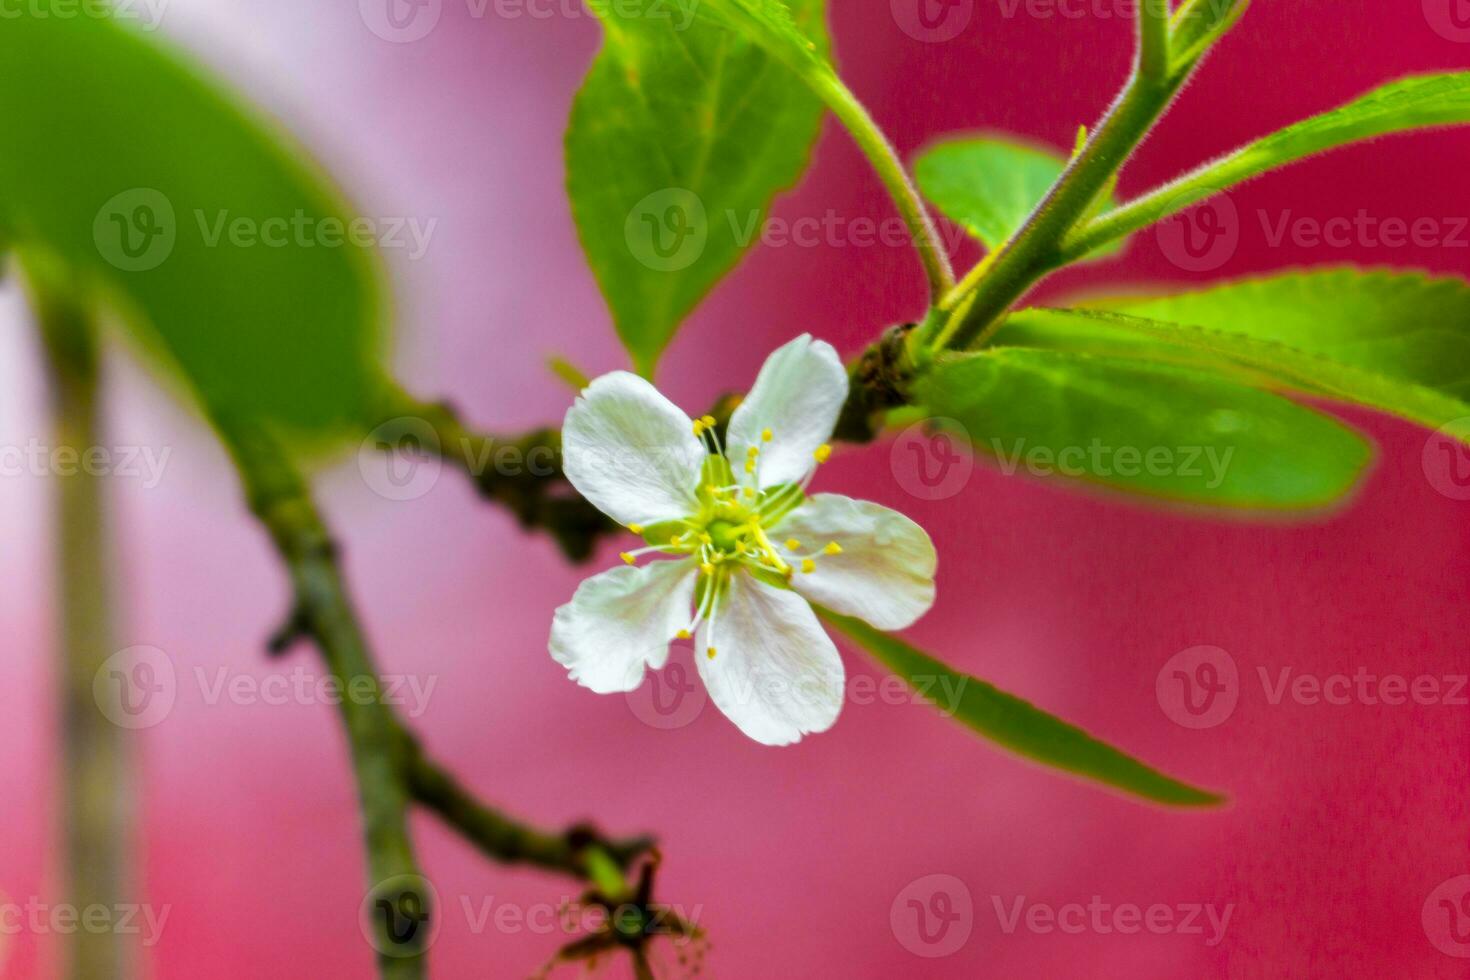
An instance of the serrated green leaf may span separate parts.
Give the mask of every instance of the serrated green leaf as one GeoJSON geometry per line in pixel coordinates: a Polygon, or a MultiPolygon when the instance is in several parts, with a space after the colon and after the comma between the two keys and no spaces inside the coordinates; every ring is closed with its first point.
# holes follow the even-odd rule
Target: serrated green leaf
{"type": "Polygon", "coordinates": [[[856,619],[819,608],[821,618],[873,654],[882,663],[917,691],[959,692],[952,717],[1002,748],[1038,763],[1100,783],[1141,799],[1177,806],[1209,806],[1225,802],[1221,795],[1192,787],[1158,771],[1099,740],[1088,733],[980,679],[959,672],[897,638],[877,630],[856,619]]]}
{"type": "MultiPolygon", "coordinates": [[[[1060,154],[1007,136],[989,135],[943,142],[923,151],[914,164],[915,181],[926,198],[993,252],[1021,228],[1064,170],[1068,160],[1060,154]]],[[[1100,258],[1122,251],[1124,242],[1112,242],[1089,257],[1100,258]]],[[[1094,214],[1112,208],[1111,183],[1107,194],[1094,205],[1094,214]]]]}
{"type": "Polygon", "coordinates": [[[348,244],[299,246],[292,223],[323,233],[351,219],[338,195],[289,140],[254,118],[177,54],[106,17],[67,15],[58,0],[36,0],[0,28],[0,218],[18,249],[42,250],[66,265],[79,286],[104,293],[149,349],[162,350],[207,407],[320,433],[356,422],[377,392],[379,373],[374,363],[383,305],[378,264],[370,250],[348,244]],[[285,222],[285,245],[235,244],[221,219],[245,219],[256,231],[285,222]]]}
{"type": "Polygon", "coordinates": [[[649,373],[682,320],[760,235],[771,198],[800,178],[820,126],[822,103],[797,73],[820,70],[827,48],[822,0],[799,0],[793,18],[776,0],[680,0],[662,7],[667,17],[623,16],[618,4],[596,5],[605,28],[604,45],[574,101],[566,141],[567,183],[573,214],[589,264],[610,307],[617,332],[641,372],[649,373]]]}
{"type": "Polygon", "coordinates": [[[1200,291],[1164,295],[1103,298],[1087,301],[1103,310],[1025,310],[1009,319],[999,335],[1004,343],[1118,355],[1242,373],[1267,386],[1324,394],[1384,410],[1435,428],[1470,415],[1470,286],[1458,279],[1432,279],[1420,274],[1331,268],[1240,281],[1200,291]]]}
{"type": "Polygon", "coordinates": [[[1371,458],[1370,448],[1359,436],[1330,418],[1278,396],[1202,372],[1180,367],[1063,351],[994,346],[978,353],[942,356],[915,384],[913,396],[931,417],[959,427],[974,447],[996,459],[1003,471],[1073,478],[1159,499],[1234,508],[1290,510],[1326,507],[1348,492],[1371,458]]]}
{"type": "Polygon", "coordinates": [[[1335,148],[1387,134],[1470,123],[1470,71],[1409,77],[1387,84],[1351,102],[1278,131],[1199,168],[1169,184],[1121,206],[1068,238],[1062,250],[1065,256],[1084,254],[1104,243],[1147,226],[1186,209],[1196,203],[1261,174],[1335,148]]]}

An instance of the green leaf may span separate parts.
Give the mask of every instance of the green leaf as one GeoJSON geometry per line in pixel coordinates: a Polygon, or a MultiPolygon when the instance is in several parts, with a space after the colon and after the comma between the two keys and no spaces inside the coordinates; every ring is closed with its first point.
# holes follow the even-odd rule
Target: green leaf
{"type": "Polygon", "coordinates": [[[802,0],[794,8],[795,21],[776,0],[679,0],[662,8],[664,17],[622,15],[620,4],[595,4],[605,28],[604,44],[575,99],[566,138],[567,185],[574,219],[591,267],[612,312],[615,328],[640,371],[649,375],[681,321],[760,236],[766,211],[775,193],[795,183],[806,166],[822,115],[821,102],[802,79],[805,73],[821,71],[827,47],[821,0],[802,0]]]}
{"type": "Polygon", "coordinates": [[[1410,77],[1390,83],[1336,109],[1308,119],[1245,146],[1111,212],[1067,239],[1063,249],[1064,256],[1083,255],[1101,244],[1164,219],[1222,191],[1268,171],[1335,148],[1387,134],[1470,122],[1470,71],[1410,77]]]}
{"type": "MultiPolygon", "coordinates": [[[[1068,163],[1064,156],[1008,136],[994,135],[946,141],[923,151],[914,164],[914,178],[925,197],[993,252],[1015,234],[1045,197],[1068,163]]],[[[1092,257],[1102,257],[1122,251],[1122,241],[1110,243],[1092,257]]],[[[1112,208],[1111,189],[1094,210],[1112,208]]]]}
{"type": "Polygon", "coordinates": [[[18,249],[44,252],[65,265],[80,287],[100,291],[147,347],[164,353],[208,408],[318,431],[338,428],[360,419],[380,383],[375,362],[383,305],[378,264],[369,248],[329,244],[331,228],[346,230],[349,212],[325,178],[306,163],[300,149],[246,111],[175,53],[104,17],[63,15],[60,1],[39,0],[0,27],[0,221],[18,249]],[[243,219],[256,230],[284,228],[285,245],[237,244],[221,221],[243,219]],[[296,245],[298,222],[310,246],[296,245]]]}
{"type": "Polygon", "coordinates": [[[1149,297],[1115,297],[1088,301],[1106,310],[1025,310],[1008,320],[1000,336],[1006,343],[1127,356],[1236,372],[1266,386],[1324,394],[1384,410],[1432,427],[1470,415],[1470,286],[1458,279],[1432,279],[1416,273],[1364,272],[1346,268],[1299,272],[1238,282],[1200,291],[1149,297]]]}
{"type": "Polygon", "coordinates": [[[975,732],[1010,751],[1041,764],[1086,778],[1143,799],[1176,806],[1216,805],[1224,802],[1223,796],[1187,785],[1166,775],[1096,739],[1088,733],[980,679],[956,671],[927,654],[856,619],[824,609],[818,611],[824,620],[873,654],[882,663],[917,691],[940,689],[960,694],[952,716],[975,732]]]}
{"type": "Polygon", "coordinates": [[[994,457],[1004,471],[1075,478],[1159,499],[1224,507],[1289,510],[1324,507],[1348,492],[1370,459],[1371,449],[1359,436],[1330,418],[1278,396],[1187,368],[1063,351],[998,346],[973,354],[944,356],[915,383],[914,400],[942,425],[956,427],[979,450],[994,457]]]}

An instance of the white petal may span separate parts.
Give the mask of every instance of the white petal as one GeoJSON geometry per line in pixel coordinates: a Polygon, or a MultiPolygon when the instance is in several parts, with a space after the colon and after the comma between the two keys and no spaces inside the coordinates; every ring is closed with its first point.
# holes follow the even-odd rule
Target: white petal
{"type": "Polygon", "coordinates": [[[622,524],[648,524],[689,515],[698,508],[695,492],[707,450],[693,433],[691,420],[646,380],[626,372],[614,372],[597,378],[585,389],[568,412],[563,427],[563,468],[571,484],[600,510],[622,524]]]}
{"type": "Polygon", "coordinates": [[[833,643],[821,627],[807,602],[791,591],[768,585],[737,571],[718,610],[713,631],[714,658],[705,654],[712,641],[709,623],[701,625],[695,659],[712,700],[747,736],[766,745],[784,745],[798,741],[803,734],[825,731],[836,721],[844,695],[844,667],[833,643]]]}
{"type": "Polygon", "coordinates": [[[813,601],[841,613],[858,617],[881,630],[905,629],[926,612],[934,601],[937,558],[933,544],[924,529],[901,513],[877,504],[834,494],[816,494],[782,520],[773,533],[782,539],[797,538],[803,552],[816,551],[835,541],[842,550],[838,555],[817,555],[813,572],[796,571],[791,580],[793,587],[813,601]]]}
{"type": "Polygon", "coordinates": [[[812,453],[829,440],[849,390],[848,376],[832,345],[804,334],[773,352],[765,362],[750,393],[733,412],[728,431],[728,453],[736,468],[744,463],[748,447],[760,447],[759,471],[760,487],[799,482],[816,464],[812,453]],[[771,442],[762,442],[762,432],[768,428],[772,434],[771,442]]]}
{"type": "Polygon", "coordinates": [[[629,691],[640,686],[646,664],[659,668],[667,659],[669,643],[678,631],[689,624],[697,566],[688,560],[663,560],[639,567],[621,566],[583,581],[570,602],[555,610],[549,648],[554,659],[568,668],[570,678],[598,693],[629,691]]]}

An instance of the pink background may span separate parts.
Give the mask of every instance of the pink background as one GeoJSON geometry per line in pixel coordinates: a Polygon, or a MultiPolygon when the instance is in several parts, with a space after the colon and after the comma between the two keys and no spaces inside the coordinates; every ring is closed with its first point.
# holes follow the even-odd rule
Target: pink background
{"type": "MultiPolygon", "coordinates": [[[[1263,526],[1154,513],[978,468],[960,496],[931,503],[906,494],[886,446],[841,453],[820,486],[897,505],[929,528],[941,548],[939,604],[910,634],[918,644],[1192,781],[1229,791],[1232,805],[1207,814],[1156,810],[1008,758],[920,704],[849,703],[834,731],[780,751],[747,741],[711,707],[672,732],[646,725],[622,697],[598,697],[569,683],[544,650],[550,615],[583,575],[446,472],[426,497],[396,504],[372,493],[350,457],[322,476],[322,497],[344,541],[351,582],[386,670],[438,678],[420,729],[429,745],[488,797],[549,825],[590,815],[612,831],[656,830],[665,846],[661,894],[695,911],[714,939],[706,971],[714,977],[1338,977],[1464,977],[1468,964],[1435,948],[1420,921],[1429,893],[1470,868],[1466,707],[1271,703],[1256,673],[1450,675],[1467,671],[1468,504],[1437,494],[1422,470],[1423,431],[1351,411],[1379,443],[1378,463],[1350,508],[1313,526],[1263,526]],[[1028,904],[1211,905],[1232,910],[1222,943],[1197,934],[1007,933],[995,911],[1028,904]],[[1194,731],[1170,721],[1154,692],[1167,659],[1196,644],[1223,647],[1240,668],[1239,706],[1222,725],[1194,731]],[[933,873],[958,878],[972,900],[969,939],[949,957],[918,957],[905,888],[933,873]]],[[[439,219],[427,256],[392,255],[401,311],[398,364],[417,391],[454,398],[477,424],[506,431],[559,419],[569,399],[541,367],[548,353],[566,352],[592,374],[625,365],[580,254],[562,190],[560,130],[599,33],[587,16],[472,15],[456,0],[427,39],[392,45],[368,32],[352,3],[304,5],[277,0],[172,0],[163,26],[284,118],[348,185],[365,214],[439,219]]],[[[260,647],[288,601],[281,573],[241,505],[227,462],[192,419],[119,357],[110,369],[111,444],[172,449],[162,484],[114,481],[123,610],[117,644],[162,647],[179,668],[180,699],[165,721],[138,735],[143,891],[171,917],[148,962],[155,978],[368,977],[372,960],[354,919],[363,877],[353,794],[334,711],[323,705],[207,704],[194,667],[259,677],[316,661],[305,648],[284,664],[267,662],[260,647]]],[[[1127,68],[1130,31],[1112,3],[1073,4],[1084,16],[1041,18],[983,1],[955,40],[927,44],[904,33],[882,3],[837,2],[830,17],[845,77],[906,154],[938,135],[976,127],[1004,128],[1061,146],[1102,110],[1127,68]]],[[[1415,2],[1259,1],[1123,177],[1124,194],[1144,189],[1219,151],[1406,73],[1464,66],[1470,47],[1439,35],[1415,2]]],[[[805,329],[851,353],[883,325],[913,315],[923,284],[907,251],[835,246],[759,248],[693,317],[666,358],[661,384],[690,409],[748,380],[771,347],[805,329]]],[[[0,631],[10,652],[0,783],[6,821],[0,892],[55,901],[47,480],[0,478],[0,631]]],[[[1240,189],[1241,246],[1219,275],[1346,261],[1470,274],[1467,248],[1272,248],[1255,216],[1447,218],[1470,215],[1470,137],[1463,132],[1399,138],[1306,164],[1240,189]]],[[[415,820],[419,852],[446,909],[432,964],[434,977],[525,976],[553,952],[561,936],[472,927],[464,908],[553,905],[578,891],[569,880],[489,865],[427,818],[415,820]]],[[[805,182],[775,208],[781,218],[888,216],[881,190],[848,139],[829,122],[805,182]]],[[[12,287],[0,295],[0,444],[23,444],[46,427],[33,343],[12,287]]],[[[1052,287],[1184,280],[1146,234],[1120,263],[1095,267],[1052,287]]],[[[57,940],[23,932],[0,955],[0,977],[54,976],[57,940]]],[[[861,654],[846,652],[851,675],[878,675],[861,654]]]]}

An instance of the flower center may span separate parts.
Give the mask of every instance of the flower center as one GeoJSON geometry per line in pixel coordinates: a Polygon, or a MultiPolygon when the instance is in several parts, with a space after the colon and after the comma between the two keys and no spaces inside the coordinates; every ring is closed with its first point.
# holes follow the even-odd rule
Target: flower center
{"type": "Polygon", "coordinates": [[[718,518],[706,524],[705,531],[709,536],[712,546],[722,558],[732,558],[738,556],[744,549],[744,544],[752,529],[750,525],[737,523],[731,520],[718,518]]]}

